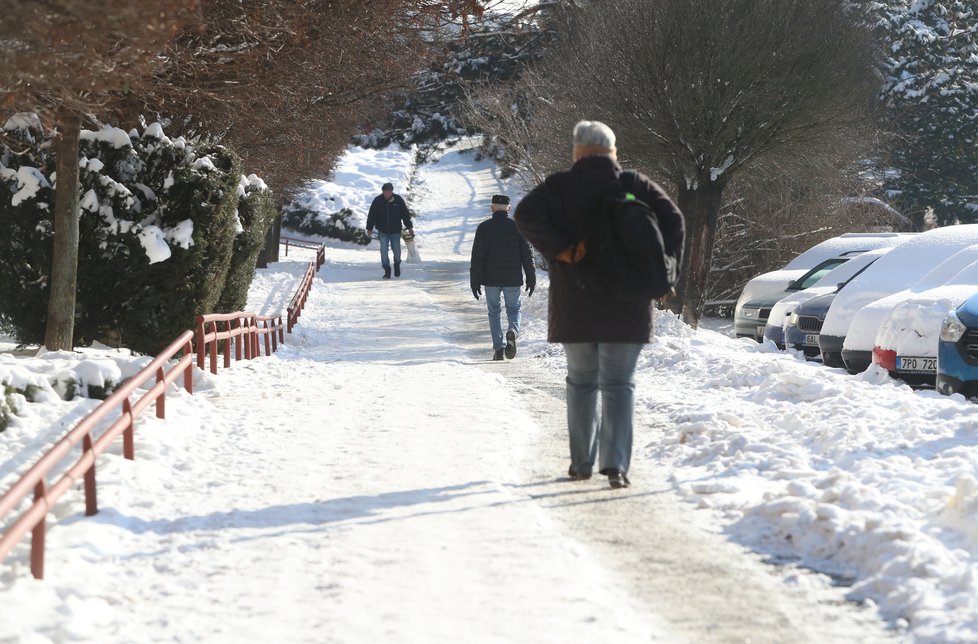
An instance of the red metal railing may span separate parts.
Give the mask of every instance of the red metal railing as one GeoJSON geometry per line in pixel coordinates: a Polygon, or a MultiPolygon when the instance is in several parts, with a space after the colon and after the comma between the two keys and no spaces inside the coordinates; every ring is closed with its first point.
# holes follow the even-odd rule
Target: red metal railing
{"type": "Polygon", "coordinates": [[[210,314],[197,316],[196,336],[197,354],[197,366],[201,369],[205,368],[206,357],[210,356],[210,372],[216,374],[218,370],[217,361],[219,345],[223,343],[223,367],[230,367],[232,344],[236,360],[260,357],[263,338],[266,356],[277,350],[278,342],[284,342],[284,334],[281,314],[270,316],[260,316],[254,313],[235,312],[227,314],[210,314]]]}
{"type": "Polygon", "coordinates": [[[83,477],[87,516],[97,513],[95,477],[96,456],[104,452],[119,434],[123,434],[123,456],[134,460],[134,421],[146,407],[155,402],[157,418],[165,418],[165,395],[167,386],[183,375],[185,390],[193,393],[193,333],[188,330],[182,334],[151,362],[104,401],[48,450],[0,499],[0,519],[15,509],[33,489],[34,501],[12,524],[0,538],[0,559],[1,561],[28,531],[32,531],[31,552],[31,568],[34,578],[43,579],[46,515],[58,498],[83,477]],[[46,478],[79,442],[83,445],[81,455],[57,480],[49,484],[46,478]],[[121,415],[99,436],[94,435],[97,424],[121,406],[121,415]],[[131,396],[153,376],[157,379],[154,385],[133,400],[131,396]],[[166,371],[166,364],[181,351],[183,355],[166,371]]]}
{"type": "MultiPolygon", "coordinates": [[[[187,330],[146,366],[99,405],[47,451],[0,499],[0,524],[34,491],[34,502],[17,517],[0,537],[0,562],[4,559],[26,533],[31,532],[31,572],[36,579],[43,579],[46,515],[53,505],[78,479],[83,477],[87,516],[97,514],[95,471],[96,456],[104,452],[119,434],[123,434],[123,456],[131,461],[135,454],[134,429],[136,418],[151,404],[155,402],[157,418],[165,418],[165,394],[167,386],[183,375],[185,389],[193,394],[194,331],[187,330]],[[49,484],[47,478],[79,442],[83,445],[81,455],[57,480],[49,484]],[[121,405],[121,415],[98,436],[93,435],[99,423],[121,405]],[[131,401],[130,397],[155,375],[156,383],[140,396],[131,401]],[[166,365],[181,351],[181,357],[167,370],[166,365]]],[[[211,372],[217,374],[217,356],[219,345],[224,343],[224,367],[230,367],[230,351],[233,344],[236,359],[260,357],[262,343],[267,357],[284,339],[281,314],[267,316],[239,313],[198,315],[196,334],[197,345],[196,358],[198,367],[203,369],[209,354],[211,372]]],[[[317,250],[316,259],[310,263],[288,309],[288,329],[290,333],[308,297],[314,275],[325,262],[325,245],[287,238],[282,238],[317,250]]]]}

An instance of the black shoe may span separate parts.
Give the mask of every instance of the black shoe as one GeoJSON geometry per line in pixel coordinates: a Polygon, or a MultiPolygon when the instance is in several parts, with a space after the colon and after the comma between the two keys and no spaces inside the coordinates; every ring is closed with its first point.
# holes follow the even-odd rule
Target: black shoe
{"type": "Polygon", "coordinates": [[[505,357],[508,359],[513,359],[516,355],[516,333],[512,330],[507,330],[506,336],[505,357]]]}
{"type": "Polygon", "coordinates": [[[400,265],[399,263],[395,263],[394,266],[394,275],[395,277],[399,277],[401,276],[401,272],[400,265]]]}
{"type": "Polygon", "coordinates": [[[579,473],[571,467],[568,471],[568,476],[573,480],[587,480],[591,478],[591,472],[583,473],[579,473]]]}
{"type": "Polygon", "coordinates": [[[494,361],[500,361],[504,360],[504,350],[502,349],[498,349],[500,350],[495,350],[492,359],[494,361]]]}
{"type": "Polygon", "coordinates": [[[617,470],[609,470],[607,474],[610,486],[613,488],[620,488],[629,487],[630,482],[624,472],[617,470]]]}
{"type": "Polygon", "coordinates": [[[390,279],[391,277],[391,269],[388,267],[384,267],[384,273],[383,278],[386,279],[390,279]]]}

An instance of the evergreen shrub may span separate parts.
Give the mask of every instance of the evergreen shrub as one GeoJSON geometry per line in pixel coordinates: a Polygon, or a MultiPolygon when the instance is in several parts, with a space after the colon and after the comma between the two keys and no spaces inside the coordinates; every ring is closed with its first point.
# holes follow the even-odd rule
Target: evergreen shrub
{"type": "Polygon", "coordinates": [[[292,204],[283,210],[283,225],[302,233],[307,234],[333,238],[368,246],[370,242],[370,237],[362,227],[351,223],[353,212],[348,207],[331,214],[320,213],[297,204],[292,204]]]}
{"type": "Polygon", "coordinates": [[[247,294],[254,276],[258,257],[264,245],[266,234],[276,216],[272,193],[263,181],[255,175],[240,176],[238,191],[237,221],[240,228],[234,240],[233,252],[226,282],[215,311],[225,313],[244,310],[247,305],[247,294]]]}

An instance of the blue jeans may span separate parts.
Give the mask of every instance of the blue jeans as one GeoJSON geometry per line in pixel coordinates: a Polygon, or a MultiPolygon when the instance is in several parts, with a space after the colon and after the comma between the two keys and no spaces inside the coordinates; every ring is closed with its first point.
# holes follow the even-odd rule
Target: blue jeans
{"type": "Polygon", "coordinates": [[[591,474],[597,456],[600,460],[599,472],[614,469],[625,473],[629,470],[633,433],[634,399],[634,373],[643,344],[621,343],[568,343],[564,345],[567,363],[567,415],[570,444],[571,468],[580,475],[591,474]],[[601,413],[598,419],[598,391],[601,395],[601,413]]]}
{"type": "Polygon", "coordinates": [[[487,306],[490,329],[494,350],[499,350],[505,347],[504,337],[501,325],[501,309],[500,294],[505,301],[508,326],[508,330],[513,330],[518,336],[520,328],[521,314],[521,290],[520,286],[507,287],[485,286],[485,297],[487,306]]]}
{"type": "Polygon", "coordinates": [[[386,233],[379,231],[381,263],[383,268],[390,269],[390,262],[387,249],[391,246],[393,250],[394,264],[401,264],[401,238],[399,233],[386,233]]]}

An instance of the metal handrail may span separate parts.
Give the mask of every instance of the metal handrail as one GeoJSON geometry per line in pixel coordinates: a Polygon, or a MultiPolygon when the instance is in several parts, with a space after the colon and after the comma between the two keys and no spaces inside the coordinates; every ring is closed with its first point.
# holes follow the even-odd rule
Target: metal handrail
{"type": "MultiPolygon", "coordinates": [[[[4,559],[27,532],[31,532],[31,572],[36,579],[43,579],[46,516],[57,500],[80,479],[84,480],[86,515],[94,515],[98,512],[95,474],[96,456],[105,452],[119,434],[123,434],[123,456],[132,461],[135,456],[134,428],[136,419],[149,405],[155,403],[157,418],[165,419],[165,395],[167,387],[183,375],[186,392],[193,394],[194,337],[197,341],[196,362],[203,370],[206,354],[211,356],[211,372],[217,374],[217,345],[224,342],[224,367],[230,367],[230,346],[234,345],[236,359],[260,357],[263,343],[266,356],[277,350],[278,344],[284,341],[282,314],[263,315],[247,312],[198,315],[196,330],[185,331],[148,364],[100,404],[40,457],[35,464],[0,497],[0,524],[34,490],[34,500],[0,536],[0,562],[4,559]],[[81,442],[82,454],[57,480],[49,484],[47,478],[56,467],[81,442]],[[98,424],[120,405],[122,414],[97,437],[93,434],[98,424]],[[155,375],[156,383],[134,401],[129,397],[155,375]],[[164,367],[181,351],[181,356],[168,370],[164,367]],[[218,323],[223,323],[224,329],[218,330],[218,323]]],[[[319,244],[316,259],[310,263],[289,307],[287,328],[290,332],[308,296],[315,272],[325,263],[325,244],[319,244]]]]}
{"type": "Polygon", "coordinates": [[[0,559],[1,561],[28,531],[32,531],[31,568],[33,577],[43,579],[46,514],[61,495],[75,484],[79,478],[84,478],[86,516],[97,513],[95,479],[95,457],[104,452],[119,434],[123,434],[123,453],[125,458],[134,460],[134,421],[144,409],[155,401],[157,418],[165,418],[165,395],[167,386],[183,374],[184,388],[193,394],[193,333],[188,330],[183,333],[145,367],[107,398],[46,452],[0,499],[0,520],[17,507],[30,492],[34,491],[33,503],[0,538],[0,559]],[[83,446],[82,454],[59,479],[49,485],[46,478],[57,465],[80,442],[83,446]],[[98,438],[92,435],[98,423],[121,405],[122,413],[98,438]],[[132,394],[154,376],[157,382],[134,401],[129,400],[132,394]],[[184,354],[166,371],[164,366],[180,351],[184,354]]]}

